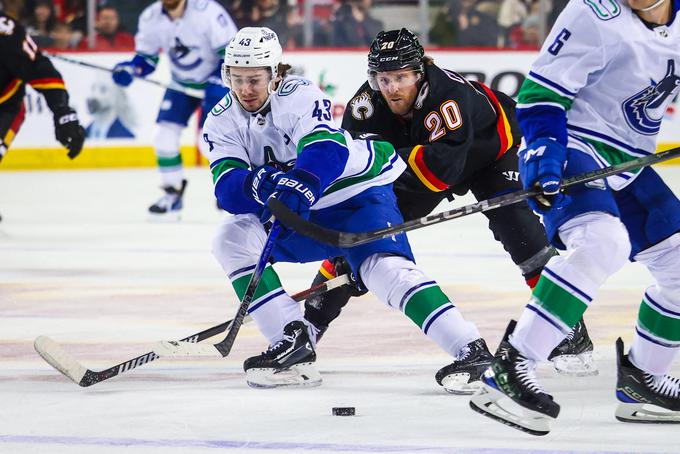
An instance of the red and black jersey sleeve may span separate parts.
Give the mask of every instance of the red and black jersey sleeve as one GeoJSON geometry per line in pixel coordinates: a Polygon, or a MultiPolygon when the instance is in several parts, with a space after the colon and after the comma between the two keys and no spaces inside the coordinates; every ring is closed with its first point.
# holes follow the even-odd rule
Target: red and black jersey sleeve
{"type": "Polygon", "coordinates": [[[0,14],[0,104],[23,97],[24,84],[29,84],[44,95],[48,105],[52,111],[68,106],[68,95],[61,74],[57,71],[48,58],[44,56],[22,26],[7,15],[0,14]]]}
{"type": "Polygon", "coordinates": [[[470,82],[454,72],[443,70],[435,66],[429,66],[426,83],[419,94],[420,109],[417,104],[412,121],[412,137],[415,142],[412,147],[399,150],[401,156],[407,161],[409,168],[423,185],[431,191],[439,192],[460,184],[480,170],[496,161],[519,141],[520,136],[514,115],[513,101],[509,98],[498,99],[503,93],[496,92],[481,84],[470,82]]]}

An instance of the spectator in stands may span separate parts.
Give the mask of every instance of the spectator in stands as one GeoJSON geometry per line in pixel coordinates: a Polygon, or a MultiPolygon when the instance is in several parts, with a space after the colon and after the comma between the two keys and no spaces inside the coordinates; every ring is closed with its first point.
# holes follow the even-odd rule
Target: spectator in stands
{"type": "Polygon", "coordinates": [[[51,46],[53,49],[64,50],[72,49],[76,47],[77,43],[74,39],[73,33],[69,25],[61,22],[57,22],[54,27],[51,34],[52,42],[51,46]]]}
{"type": "Polygon", "coordinates": [[[293,11],[289,11],[288,5],[285,0],[282,3],[278,0],[241,0],[233,3],[229,11],[234,13],[232,17],[239,28],[246,27],[266,27],[271,29],[277,33],[282,47],[287,48],[294,47],[301,43],[302,23],[298,15],[293,11]]]}
{"type": "Polygon", "coordinates": [[[52,41],[51,34],[57,21],[54,7],[51,1],[47,0],[40,0],[36,2],[31,15],[25,22],[27,32],[40,47],[51,47],[52,41]]]}
{"type": "Polygon", "coordinates": [[[372,5],[372,0],[342,0],[341,5],[335,12],[331,18],[332,38],[332,45],[339,47],[358,47],[363,48],[369,46],[374,38],[383,28],[383,22],[372,17],[370,13],[370,9],[372,5]]]}
{"type": "MultiPolygon", "coordinates": [[[[119,17],[117,11],[114,7],[106,6],[99,9],[96,19],[95,27],[96,35],[95,46],[93,50],[102,51],[117,51],[134,50],[135,46],[134,40],[134,36],[120,29],[119,17]]],[[[80,48],[87,49],[87,44],[86,39],[80,43],[80,48]]]]}
{"type": "Polygon", "coordinates": [[[488,2],[479,2],[475,0],[449,0],[435,20],[435,25],[430,31],[430,38],[433,43],[441,45],[471,47],[498,47],[499,27],[495,15],[495,9],[489,7],[488,2]]]}

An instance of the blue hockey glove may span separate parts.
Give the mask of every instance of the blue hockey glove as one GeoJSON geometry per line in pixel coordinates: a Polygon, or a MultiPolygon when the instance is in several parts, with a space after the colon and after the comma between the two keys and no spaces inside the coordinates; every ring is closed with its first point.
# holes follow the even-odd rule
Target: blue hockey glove
{"type": "Polygon", "coordinates": [[[254,169],[249,176],[244,182],[246,186],[245,190],[246,194],[250,194],[255,201],[260,205],[264,205],[267,200],[273,193],[279,179],[284,173],[273,167],[265,165],[254,169]]]}
{"type": "Polygon", "coordinates": [[[565,147],[554,139],[542,138],[533,142],[520,152],[519,169],[524,189],[537,187],[541,190],[540,194],[528,200],[529,205],[536,212],[546,212],[554,208],[559,209],[567,205],[572,200],[560,190],[561,186],[563,169],[567,159],[567,151],[565,147]]]}
{"type": "Polygon", "coordinates": [[[112,78],[116,84],[126,87],[130,85],[135,77],[144,77],[151,73],[155,70],[155,65],[146,58],[140,55],[136,55],[133,59],[129,61],[118,63],[113,69],[112,78]]]}
{"type": "Polygon", "coordinates": [[[131,62],[123,62],[117,64],[113,69],[112,77],[114,82],[119,85],[125,87],[129,86],[132,82],[134,78],[135,72],[135,65],[131,62]]]}
{"type": "MultiPolygon", "coordinates": [[[[304,170],[295,168],[290,171],[280,176],[274,192],[269,198],[276,198],[290,209],[306,220],[309,219],[310,207],[316,203],[320,195],[320,181],[316,176],[304,170]]],[[[271,221],[272,215],[266,206],[259,221],[264,224],[271,221]]],[[[293,232],[284,228],[278,238],[284,239],[290,237],[293,232]]]]}

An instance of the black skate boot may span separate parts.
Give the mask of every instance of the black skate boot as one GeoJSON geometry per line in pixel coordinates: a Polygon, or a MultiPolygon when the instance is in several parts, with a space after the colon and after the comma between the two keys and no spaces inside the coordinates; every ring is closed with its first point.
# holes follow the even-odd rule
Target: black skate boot
{"type": "Polygon", "coordinates": [[[165,186],[162,188],[165,193],[158,201],[149,207],[148,211],[155,219],[172,220],[179,220],[181,211],[183,207],[182,198],[188,181],[184,179],[179,189],[171,186],[165,186]]]}
{"type": "Polygon", "coordinates": [[[272,345],[263,354],[245,359],[244,368],[248,385],[255,388],[267,388],[301,386],[319,386],[323,380],[313,364],[316,359],[315,351],[308,334],[308,327],[301,321],[293,321],[286,325],[283,332],[283,339],[272,345]]]}
{"type": "Polygon", "coordinates": [[[552,363],[555,369],[559,374],[575,376],[591,376],[598,375],[599,372],[593,358],[593,345],[588,333],[583,319],[580,319],[569,334],[565,338],[551,353],[548,358],[552,363]]]}
{"type": "Polygon", "coordinates": [[[351,298],[363,295],[367,292],[362,283],[358,281],[345,257],[337,257],[333,259],[325,260],[322,265],[322,269],[318,272],[313,281],[311,287],[318,285],[340,275],[346,274],[350,281],[345,285],[331,290],[318,296],[305,300],[305,312],[304,317],[307,322],[315,328],[316,332],[316,342],[317,344],[328,328],[330,323],[339,316],[343,308],[351,298]]]}
{"type": "Polygon", "coordinates": [[[440,369],[435,376],[436,381],[449,393],[459,395],[470,395],[480,388],[480,378],[485,369],[489,366],[493,357],[489,351],[484,340],[480,338],[463,347],[454,362],[440,369]]]}
{"type": "Polygon", "coordinates": [[[623,353],[624,345],[620,337],[616,342],[617,362],[617,385],[616,396],[619,402],[615,415],[618,420],[623,422],[644,423],[671,423],[680,424],[680,379],[667,375],[651,375],[637,368],[629,361],[628,356],[623,353]],[[654,406],[651,408],[644,407],[645,405],[654,406]]]}
{"type": "Polygon", "coordinates": [[[520,353],[510,343],[499,357],[495,357],[482,376],[481,381],[483,385],[479,393],[471,398],[470,407],[474,410],[497,421],[525,432],[535,435],[546,435],[550,430],[549,422],[558,416],[561,407],[542,388],[535,375],[536,363],[520,353]],[[507,396],[521,408],[515,408],[500,401],[507,396]]]}

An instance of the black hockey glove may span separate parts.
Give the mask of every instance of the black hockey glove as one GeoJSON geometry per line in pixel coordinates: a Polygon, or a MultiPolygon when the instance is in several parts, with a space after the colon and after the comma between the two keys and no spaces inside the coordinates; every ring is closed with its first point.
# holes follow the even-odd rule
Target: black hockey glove
{"type": "Polygon", "coordinates": [[[363,295],[368,292],[362,281],[354,274],[348,261],[343,257],[338,257],[331,260],[336,271],[336,275],[339,276],[345,274],[348,276],[349,280],[347,286],[350,291],[351,296],[357,297],[363,295]]]}
{"type": "Polygon", "coordinates": [[[69,150],[67,155],[71,160],[80,154],[85,140],[85,130],[80,124],[76,112],[71,108],[67,106],[54,111],[55,135],[57,140],[69,150]]]}

